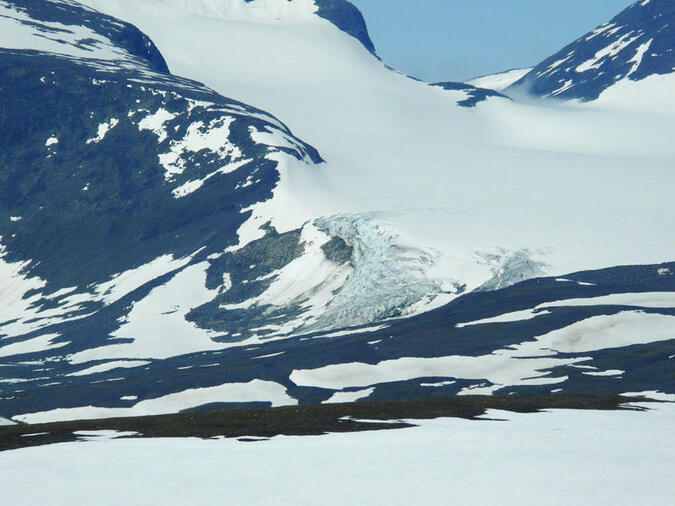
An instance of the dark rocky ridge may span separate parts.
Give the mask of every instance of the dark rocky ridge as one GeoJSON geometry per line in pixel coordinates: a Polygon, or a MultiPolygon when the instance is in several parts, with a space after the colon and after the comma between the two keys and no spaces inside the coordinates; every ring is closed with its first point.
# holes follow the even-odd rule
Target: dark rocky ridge
{"type": "Polygon", "coordinates": [[[475,420],[491,409],[520,413],[533,413],[549,409],[618,410],[624,409],[645,410],[628,403],[646,400],[609,395],[547,395],[517,396],[469,396],[410,401],[386,402],[370,402],[292,407],[193,412],[181,414],[26,425],[0,426],[0,452],[22,448],[81,440],[77,432],[105,431],[136,432],[131,438],[171,438],[186,437],[215,438],[219,437],[238,438],[243,441],[254,441],[279,435],[300,436],[378,430],[392,430],[415,426],[413,421],[449,417],[475,420]]]}
{"type": "Polygon", "coordinates": [[[376,53],[375,47],[369,35],[365,19],[359,9],[350,2],[346,0],[315,0],[316,5],[319,7],[317,14],[321,17],[331,22],[341,30],[356,38],[372,54],[376,53]]]}
{"type": "Polygon", "coordinates": [[[606,89],[624,77],[637,82],[651,75],[670,74],[675,70],[675,3],[671,0],[639,0],[614,17],[610,22],[583,36],[540,63],[530,72],[506,90],[511,91],[521,88],[537,96],[550,96],[569,99],[594,100],[606,89]],[[579,66],[594,59],[599,54],[597,61],[589,70],[577,71],[579,66]],[[651,42],[639,61],[635,60],[639,46],[651,42]]]}
{"type": "Polygon", "coordinates": [[[457,105],[468,108],[476,106],[477,104],[486,100],[490,97],[496,97],[511,100],[510,98],[494,90],[484,88],[480,88],[466,83],[450,82],[440,82],[436,83],[432,83],[432,86],[439,87],[445,90],[452,91],[463,91],[467,93],[469,97],[458,102],[457,105]]]}

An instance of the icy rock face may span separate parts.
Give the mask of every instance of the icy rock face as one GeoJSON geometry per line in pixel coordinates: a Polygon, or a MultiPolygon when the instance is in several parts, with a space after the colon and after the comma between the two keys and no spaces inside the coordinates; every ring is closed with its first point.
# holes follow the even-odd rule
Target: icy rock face
{"type": "Polygon", "coordinates": [[[675,3],[671,0],[641,0],[633,4],[607,23],[580,38],[541,63],[508,89],[523,87],[533,94],[540,96],[581,99],[585,101],[597,99],[601,93],[621,80],[639,81],[649,76],[661,74],[671,74],[675,68],[675,3]]]}

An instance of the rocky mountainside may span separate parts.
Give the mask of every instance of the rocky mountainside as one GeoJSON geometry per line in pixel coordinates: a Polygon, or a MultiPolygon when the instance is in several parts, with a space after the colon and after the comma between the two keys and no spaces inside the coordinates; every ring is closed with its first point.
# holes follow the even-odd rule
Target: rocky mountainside
{"type": "Polygon", "coordinates": [[[532,94],[540,96],[579,99],[585,101],[594,100],[607,90],[628,81],[639,81],[660,76],[672,75],[675,70],[675,3],[670,0],[639,0],[611,20],[573,42],[540,63],[510,88],[523,87],[532,94]]]}
{"type": "MultiPolygon", "coordinates": [[[[376,58],[361,16],[349,2],[301,0],[88,0],[0,1],[0,364],[0,418],[26,422],[166,413],[195,409],[421,398],[472,393],[651,392],[669,398],[675,391],[671,362],[675,354],[675,278],[672,193],[674,152],[667,113],[620,112],[517,101],[488,89],[457,83],[426,84],[406,77],[376,58]]],[[[667,6],[655,1],[636,4],[633,9],[667,6]]]]}

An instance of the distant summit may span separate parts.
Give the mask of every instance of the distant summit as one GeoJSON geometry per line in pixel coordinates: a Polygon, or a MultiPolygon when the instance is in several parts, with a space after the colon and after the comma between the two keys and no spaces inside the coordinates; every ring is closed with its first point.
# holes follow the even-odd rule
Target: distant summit
{"type": "Polygon", "coordinates": [[[375,47],[369,35],[365,20],[359,9],[350,2],[346,0],[315,0],[315,3],[318,7],[317,15],[329,21],[344,32],[359,40],[364,47],[370,52],[375,54],[375,47]]]}
{"type": "Polygon", "coordinates": [[[618,82],[624,80],[638,81],[653,75],[671,74],[675,68],[675,2],[671,0],[642,0],[633,4],[610,21],[575,41],[541,63],[510,87],[527,86],[530,92],[538,96],[557,97],[588,101],[598,98],[601,93],[618,82]]]}

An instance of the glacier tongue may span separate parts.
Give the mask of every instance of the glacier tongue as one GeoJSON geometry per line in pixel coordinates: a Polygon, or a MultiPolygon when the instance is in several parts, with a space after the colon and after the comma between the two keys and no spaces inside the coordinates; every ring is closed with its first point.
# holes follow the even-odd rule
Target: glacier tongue
{"type": "Polygon", "coordinates": [[[422,311],[440,295],[444,295],[446,300],[463,291],[465,287],[457,282],[444,282],[431,274],[440,253],[414,245],[404,239],[393,226],[381,221],[376,213],[342,214],[319,218],[304,225],[300,231],[299,242],[302,249],[300,254],[281,268],[264,277],[274,279],[264,292],[244,301],[219,306],[228,311],[257,307],[264,310],[264,326],[248,329],[254,333],[262,330],[265,338],[286,335],[324,331],[360,325],[422,311]]]}
{"type": "Polygon", "coordinates": [[[266,236],[249,242],[239,250],[227,252],[220,260],[214,258],[215,277],[226,280],[215,300],[196,311],[193,322],[224,333],[228,342],[243,342],[325,331],[369,324],[387,319],[414,315],[436,308],[471,290],[496,290],[542,274],[548,266],[534,259],[528,250],[499,249],[459,251],[452,258],[440,251],[414,241],[387,220],[387,213],[352,213],[327,216],[306,222],[303,226],[280,234],[270,223],[259,228],[266,236]],[[275,261],[264,266],[260,251],[272,251],[275,261]],[[468,275],[462,268],[468,261],[477,266],[476,272],[468,275]],[[233,282],[242,287],[231,290],[233,282]]]}
{"type": "Polygon", "coordinates": [[[392,226],[378,221],[374,214],[344,214],[319,219],[314,222],[317,228],[332,236],[343,240],[352,250],[351,263],[354,270],[340,290],[328,305],[325,312],[313,326],[322,329],[357,325],[403,315],[407,309],[425,299],[434,298],[442,293],[442,284],[430,276],[429,269],[434,265],[437,254],[406,243],[392,226]]]}

